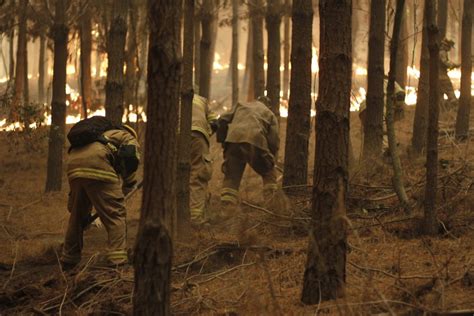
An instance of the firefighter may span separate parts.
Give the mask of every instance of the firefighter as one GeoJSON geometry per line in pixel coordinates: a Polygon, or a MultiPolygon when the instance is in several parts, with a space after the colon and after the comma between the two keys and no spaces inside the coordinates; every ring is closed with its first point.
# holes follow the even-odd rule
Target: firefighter
{"type": "Polygon", "coordinates": [[[61,258],[62,267],[66,270],[71,269],[80,262],[83,245],[83,231],[87,224],[93,206],[108,233],[108,251],[100,263],[113,266],[128,263],[126,243],[126,220],[125,195],[132,191],[137,184],[136,171],[139,160],[137,133],[131,127],[124,125],[119,128],[105,131],[101,136],[101,141],[95,141],[77,148],[71,148],[67,164],[67,174],[70,187],[70,193],[68,203],[68,208],[70,216],[61,258]]]}
{"type": "MultiPolygon", "coordinates": [[[[395,97],[395,101],[393,105],[394,113],[394,121],[399,121],[403,119],[406,105],[404,99],[405,101],[405,92],[403,88],[395,81],[394,91],[395,97]]],[[[366,100],[363,100],[360,105],[359,112],[359,117],[363,128],[365,126],[366,114],[366,100]]],[[[384,102],[386,102],[386,93],[388,84],[388,80],[386,77],[384,80],[384,88],[385,98],[384,102]]],[[[384,106],[384,113],[385,115],[386,106],[384,106]]]]}
{"type": "Polygon", "coordinates": [[[205,220],[209,197],[208,188],[208,183],[212,175],[212,162],[209,151],[210,145],[210,137],[216,129],[217,115],[209,109],[209,104],[207,99],[196,94],[193,98],[192,112],[191,152],[190,193],[190,210],[192,223],[199,224],[204,224],[205,220]]]}
{"type": "Polygon", "coordinates": [[[279,147],[279,130],[278,119],[268,107],[270,103],[267,97],[261,97],[256,101],[245,103],[238,103],[235,107],[232,112],[222,115],[218,124],[219,126],[217,134],[218,141],[223,143],[224,151],[224,161],[222,168],[224,175],[223,185],[221,193],[221,201],[224,204],[237,205],[239,202],[239,186],[247,163],[263,178],[263,196],[266,201],[272,198],[277,189],[277,182],[275,166],[275,161],[279,147]]]}
{"type": "Polygon", "coordinates": [[[445,38],[441,41],[440,45],[439,56],[440,63],[439,80],[440,90],[442,94],[446,94],[448,99],[446,100],[450,104],[455,104],[457,100],[452,83],[448,75],[448,71],[452,69],[460,67],[460,64],[457,64],[450,61],[448,56],[450,49],[454,47],[454,42],[445,38]]]}

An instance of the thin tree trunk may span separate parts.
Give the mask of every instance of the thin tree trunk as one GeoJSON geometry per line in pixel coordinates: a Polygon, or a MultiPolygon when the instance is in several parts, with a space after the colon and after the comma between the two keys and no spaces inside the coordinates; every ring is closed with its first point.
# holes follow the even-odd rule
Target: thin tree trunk
{"type": "Polygon", "coordinates": [[[253,43],[252,48],[253,76],[253,86],[254,84],[253,93],[253,99],[264,95],[265,87],[264,60],[263,35],[263,13],[264,9],[263,4],[263,0],[251,0],[250,3],[250,17],[252,25],[252,33],[253,43]]]}
{"type": "Polygon", "coordinates": [[[47,167],[46,192],[61,190],[62,182],[63,149],[65,141],[66,98],[66,93],[65,89],[66,83],[66,70],[68,51],[67,47],[69,30],[66,24],[66,14],[67,0],[57,0],[55,7],[55,19],[52,31],[54,43],[53,89],[51,108],[52,120],[50,129],[47,167]]]}
{"type": "MultiPolygon", "coordinates": [[[[200,61],[200,54],[201,32],[201,20],[202,8],[197,10],[196,11],[194,22],[194,83],[195,87],[199,88],[200,86],[200,73],[201,75],[200,66],[201,66],[200,61]]],[[[195,91],[198,95],[200,91],[195,91]]]]}
{"type": "Polygon", "coordinates": [[[15,72],[14,93],[12,102],[11,107],[11,119],[14,121],[18,121],[19,117],[19,107],[24,105],[25,101],[25,70],[25,66],[25,56],[27,52],[27,47],[26,49],[27,41],[27,20],[26,11],[28,0],[20,0],[19,12],[18,31],[17,47],[16,60],[17,60],[15,72]]]}
{"type": "Polygon", "coordinates": [[[216,23],[216,9],[215,0],[204,0],[203,4],[201,22],[202,20],[202,35],[200,43],[200,65],[199,94],[204,97],[210,99],[210,94],[211,86],[210,86],[213,67],[214,55],[212,48],[213,33],[214,23],[216,23]]]}
{"type": "Polygon", "coordinates": [[[245,99],[248,101],[252,101],[253,95],[254,95],[253,90],[254,86],[253,81],[254,76],[253,75],[253,60],[252,56],[253,46],[253,39],[252,24],[249,18],[248,25],[248,33],[246,51],[246,57],[245,70],[242,87],[245,94],[246,92],[245,99]]]}
{"type": "Polygon", "coordinates": [[[106,88],[106,103],[105,101],[106,116],[116,124],[121,124],[124,111],[124,75],[123,68],[125,60],[125,47],[127,31],[127,12],[128,4],[127,0],[115,0],[112,10],[113,10],[113,16],[107,38],[107,50],[108,62],[106,88]]]}
{"type": "Polygon", "coordinates": [[[15,75],[15,68],[14,49],[14,37],[15,31],[13,27],[11,31],[9,34],[9,81],[11,81],[14,79],[15,75]]]}
{"type": "Polygon", "coordinates": [[[287,186],[302,185],[307,183],[308,159],[308,148],[310,134],[311,88],[312,31],[313,12],[311,0],[293,0],[292,20],[291,81],[291,90],[288,113],[283,180],[283,186],[287,186]]]}
{"type": "Polygon", "coordinates": [[[472,33],[472,0],[464,0],[464,6],[462,22],[462,34],[461,49],[462,53],[461,64],[461,92],[459,100],[459,104],[456,121],[456,137],[459,141],[467,138],[469,133],[469,125],[471,102],[472,99],[471,94],[471,83],[472,61],[471,53],[472,51],[472,39],[471,41],[472,33]]]}
{"type": "Polygon", "coordinates": [[[390,47],[390,65],[387,92],[387,105],[386,116],[387,134],[390,154],[392,161],[393,173],[392,182],[396,193],[400,202],[401,207],[408,213],[410,212],[409,203],[403,182],[403,172],[398,152],[396,136],[394,124],[394,112],[393,105],[395,101],[394,92],[395,83],[398,58],[398,45],[400,42],[400,32],[402,27],[404,13],[406,10],[404,6],[405,4],[405,0],[397,0],[392,37],[390,47]]]}
{"type": "Polygon", "coordinates": [[[408,44],[409,40],[408,25],[407,8],[404,6],[401,24],[400,34],[398,43],[396,67],[395,80],[404,90],[407,85],[407,69],[409,62],[409,55],[408,44]]]}
{"type": "Polygon", "coordinates": [[[370,25],[369,36],[368,70],[367,85],[367,100],[366,117],[364,123],[364,141],[363,156],[365,160],[373,158],[377,159],[381,157],[383,144],[383,129],[384,107],[384,52],[385,48],[384,44],[385,38],[385,0],[379,0],[377,1],[371,1],[370,25]]]}
{"type": "Polygon", "coordinates": [[[39,52],[38,69],[39,74],[38,81],[38,102],[42,104],[46,102],[45,97],[45,80],[46,80],[45,76],[46,64],[46,36],[44,35],[40,35],[40,48],[39,52]]]}
{"type": "Polygon", "coordinates": [[[231,58],[232,56],[231,65],[232,91],[232,107],[235,107],[238,101],[239,97],[239,71],[238,67],[239,59],[239,25],[240,27],[239,18],[239,0],[232,0],[232,51],[231,58]]]}
{"type": "Polygon", "coordinates": [[[437,9],[438,13],[437,17],[439,30],[439,35],[441,39],[446,37],[447,28],[448,12],[449,9],[448,4],[448,0],[438,0],[438,4],[437,9]]]}
{"type": "Polygon", "coordinates": [[[318,304],[318,302],[337,298],[343,296],[346,275],[346,205],[348,178],[349,126],[352,64],[351,41],[351,14],[352,8],[350,0],[319,0],[320,22],[320,63],[318,99],[316,103],[317,112],[316,121],[316,141],[314,171],[314,179],[312,201],[312,218],[310,230],[308,252],[301,301],[306,304],[318,304]]]}
{"type": "Polygon", "coordinates": [[[267,75],[267,96],[269,97],[271,104],[271,109],[277,117],[280,117],[280,113],[279,109],[280,105],[280,86],[281,78],[280,74],[281,52],[280,26],[281,24],[281,0],[269,0],[266,18],[266,22],[268,35],[267,62],[268,62],[267,75]]]}
{"type": "Polygon", "coordinates": [[[427,133],[429,86],[430,75],[429,62],[428,37],[427,22],[428,13],[426,3],[425,4],[423,19],[423,24],[422,43],[420,63],[420,77],[418,81],[417,100],[415,111],[412,140],[412,148],[415,153],[420,154],[424,149],[426,145],[427,133]]]}
{"type": "Polygon", "coordinates": [[[290,71],[289,67],[290,61],[290,18],[291,0],[285,0],[285,7],[284,26],[284,30],[283,53],[283,62],[284,66],[283,75],[283,99],[288,101],[289,97],[289,93],[290,71]]]}
{"type": "Polygon", "coordinates": [[[139,80],[137,70],[139,66],[138,62],[137,25],[137,12],[138,8],[137,7],[136,0],[129,0],[129,25],[130,25],[128,34],[126,56],[126,64],[125,83],[124,100],[125,106],[128,110],[131,104],[133,107],[137,107],[138,105],[135,99],[136,86],[139,80]]]}
{"type": "Polygon", "coordinates": [[[149,1],[149,11],[150,35],[149,41],[147,126],[145,139],[144,182],[141,215],[134,255],[135,284],[133,297],[134,315],[170,315],[171,277],[172,256],[173,250],[170,234],[176,207],[176,192],[175,188],[176,174],[176,159],[178,114],[181,76],[181,52],[180,34],[181,2],[172,0],[164,1],[149,1]]]}
{"type": "Polygon", "coordinates": [[[180,231],[184,231],[183,228],[185,223],[189,222],[190,216],[190,186],[189,188],[190,180],[191,159],[189,149],[191,145],[192,109],[193,94],[193,76],[194,44],[193,40],[194,34],[194,0],[185,0],[184,5],[184,18],[183,61],[183,79],[181,93],[180,128],[179,138],[178,157],[177,188],[177,214],[180,231]]]}
{"type": "Polygon", "coordinates": [[[25,105],[28,105],[30,101],[29,100],[29,88],[28,69],[28,42],[27,39],[24,45],[25,49],[25,52],[23,56],[23,65],[24,63],[23,70],[24,89],[23,92],[23,101],[25,105]]]}
{"type": "Polygon", "coordinates": [[[436,201],[437,189],[438,143],[438,127],[439,105],[439,99],[440,95],[439,90],[439,34],[435,19],[434,6],[436,1],[432,0],[426,0],[425,4],[428,12],[428,30],[429,52],[430,57],[429,62],[430,79],[429,82],[430,86],[429,91],[429,112],[427,138],[426,184],[425,187],[424,212],[424,231],[426,234],[433,235],[437,233],[436,201]]]}
{"type": "Polygon", "coordinates": [[[92,28],[90,12],[90,4],[87,4],[86,12],[82,15],[80,23],[80,43],[81,47],[80,64],[81,85],[82,107],[82,117],[87,119],[87,110],[90,109],[92,96],[91,62],[92,42],[92,28]]]}

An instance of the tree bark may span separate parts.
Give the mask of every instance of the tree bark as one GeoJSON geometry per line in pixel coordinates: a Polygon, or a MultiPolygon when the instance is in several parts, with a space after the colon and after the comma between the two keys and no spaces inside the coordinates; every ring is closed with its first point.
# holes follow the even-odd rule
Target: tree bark
{"type": "Polygon", "coordinates": [[[128,0],[114,0],[112,11],[113,16],[109,29],[107,41],[107,53],[108,59],[107,78],[105,90],[106,90],[106,103],[105,101],[106,116],[116,124],[121,124],[124,111],[124,75],[123,68],[125,60],[125,47],[127,31],[127,16],[128,0]]]}
{"type": "Polygon", "coordinates": [[[92,38],[91,31],[92,33],[91,15],[90,4],[86,4],[87,6],[85,11],[81,18],[80,25],[80,43],[81,47],[80,64],[81,69],[80,73],[81,77],[81,85],[82,107],[82,117],[87,119],[87,110],[90,109],[92,97],[92,89],[91,66],[92,38]]]}
{"type": "Polygon", "coordinates": [[[384,99],[385,94],[384,87],[384,53],[385,47],[384,43],[385,39],[385,0],[379,0],[377,1],[371,1],[370,23],[369,36],[368,70],[367,85],[367,101],[366,116],[364,124],[364,139],[363,156],[365,160],[380,158],[382,154],[383,140],[384,99]]]}
{"type": "Polygon", "coordinates": [[[320,63],[318,99],[316,103],[317,112],[316,117],[316,140],[312,202],[312,218],[310,230],[308,252],[301,301],[306,304],[317,304],[321,301],[333,299],[343,296],[346,273],[345,269],[346,261],[346,202],[348,182],[348,167],[349,127],[352,64],[351,41],[351,14],[352,8],[350,0],[319,0],[320,22],[320,63]]]}
{"type": "Polygon", "coordinates": [[[281,54],[281,47],[280,30],[282,10],[281,4],[281,0],[268,0],[268,7],[266,17],[266,23],[268,35],[267,62],[268,62],[267,75],[267,96],[269,97],[271,104],[271,109],[278,118],[280,117],[280,113],[279,109],[280,105],[280,84],[281,78],[280,74],[281,54]]]}
{"type": "Polygon", "coordinates": [[[11,106],[11,119],[15,122],[19,120],[19,107],[25,105],[25,83],[27,83],[27,77],[25,81],[25,74],[27,71],[25,62],[27,51],[27,6],[28,0],[20,0],[19,10],[18,17],[19,15],[18,28],[18,37],[17,41],[16,64],[14,86],[14,93],[11,106]]]}
{"type": "Polygon", "coordinates": [[[181,93],[180,126],[178,154],[177,191],[177,214],[180,231],[184,231],[183,228],[190,219],[190,186],[189,188],[190,180],[191,159],[189,149],[191,145],[192,109],[193,93],[193,62],[194,44],[193,40],[194,34],[194,0],[185,0],[184,5],[184,18],[183,61],[183,79],[181,93]]]}
{"type": "Polygon", "coordinates": [[[216,22],[216,5],[215,0],[203,0],[202,15],[201,14],[202,35],[200,43],[200,65],[199,94],[208,99],[210,98],[211,85],[211,77],[213,69],[214,53],[213,48],[213,33],[214,25],[216,22]]]}
{"type": "Polygon", "coordinates": [[[246,94],[244,98],[248,101],[252,101],[253,96],[254,86],[253,82],[254,78],[253,71],[254,73],[253,64],[253,59],[252,55],[253,47],[253,39],[252,24],[249,18],[248,25],[248,33],[246,49],[246,56],[245,71],[243,81],[242,88],[246,94]]]}
{"type": "Polygon", "coordinates": [[[307,183],[308,159],[308,148],[310,134],[311,88],[312,31],[313,12],[311,0],[294,0],[292,10],[292,34],[291,57],[291,89],[288,112],[285,154],[283,180],[283,186],[287,186],[302,185],[307,183]]]}
{"type": "Polygon", "coordinates": [[[263,0],[251,0],[249,4],[250,4],[250,17],[252,25],[252,37],[253,41],[252,50],[253,74],[253,99],[264,95],[265,87],[264,60],[263,35],[263,20],[264,12],[263,0]]]}
{"type": "Polygon", "coordinates": [[[448,13],[449,9],[448,4],[448,0],[438,0],[437,11],[438,11],[437,22],[439,30],[439,35],[441,39],[445,38],[446,37],[447,27],[448,13]]]}
{"type": "Polygon", "coordinates": [[[65,141],[66,95],[65,87],[66,85],[66,69],[68,53],[67,47],[69,30],[66,23],[67,18],[66,14],[67,0],[57,0],[55,7],[55,19],[52,31],[54,43],[53,87],[51,109],[52,119],[49,136],[48,158],[47,167],[46,192],[61,190],[62,182],[63,148],[65,141]]]}
{"type": "Polygon", "coordinates": [[[392,183],[397,194],[401,206],[407,214],[410,212],[410,208],[408,199],[403,182],[403,172],[398,152],[396,136],[394,124],[394,112],[393,105],[395,101],[394,91],[398,59],[398,46],[400,42],[400,33],[404,19],[403,17],[405,10],[405,0],[397,0],[392,37],[390,47],[390,64],[387,91],[387,103],[386,118],[387,134],[390,154],[392,161],[393,172],[392,183]]]}
{"type": "MultiPolygon", "coordinates": [[[[200,72],[201,74],[200,67],[200,54],[201,32],[201,18],[202,8],[198,9],[196,9],[196,11],[194,23],[194,84],[198,89],[200,86],[200,72]]],[[[199,91],[195,91],[195,92],[199,94],[199,91]]]]}
{"type": "Polygon", "coordinates": [[[426,145],[427,133],[428,109],[429,87],[430,74],[429,63],[428,36],[427,24],[428,14],[426,3],[425,4],[423,19],[422,43],[420,63],[420,77],[418,81],[417,99],[415,111],[412,140],[412,148],[415,154],[419,154],[423,151],[426,145]]]}
{"type": "Polygon", "coordinates": [[[46,71],[46,36],[42,34],[41,36],[40,34],[40,48],[39,52],[38,69],[39,74],[38,79],[38,101],[41,105],[42,104],[46,102],[45,97],[45,83],[46,77],[45,79],[46,71]]]}
{"type": "Polygon", "coordinates": [[[283,75],[283,99],[288,101],[289,97],[289,93],[290,71],[289,67],[290,61],[290,18],[291,0],[285,0],[285,7],[284,26],[284,30],[283,53],[283,62],[284,66],[283,75]]]}
{"type": "Polygon", "coordinates": [[[10,33],[9,31],[9,81],[10,81],[14,80],[15,74],[15,68],[14,49],[14,37],[15,31],[13,27],[10,33]]]}
{"type": "Polygon", "coordinates": [[[400,36],[399,37],[397,53],[395,80],[404,90],[407,85],[407,69],[409,62],[409,52],[408,48],[409,38],[408,25],[407,10],[406,6],[404,6],[401,24],[400,36]]]}
{"type": "Polygon", "coordinates": [[[125,87],[124,96],[124,101],[126,109],[130,109],[130,105],[133,105],[133,107],[138,107],[137,101],[135,98],[135,92],[137,88],[139,79],[138,76],[138,54],[137,31],[137,27],[138,17],[137,19],[138,10],[136,0],[129,0],[128,17],[129,15],[129,29],[127,42],[126,57],[125,87]]]}
{"type": "Polygon", "coordinates": [[[425,4],[427,8],[428,21],[429,61],[429,67],[430,75],[429,86],[429,112],[427,138],[426,184],[425,187],[424,212],[424,231],[426,234],[433,235],[437,233],[436,201],[437,189],[438,144],[438,127],[439,105],[439,99],[440,95],[439,90],[439,32],[436,24],[435,17],[434,0],[426,0],[425,4]]]}
{"type": "Polygon", "coordinates": [[[182,61],[180,53],[181,49],[180,34],[181,2],[172,0],[149,1],[149,13],[150,35],[149,41],[147,126],[145,139],[144,180],[143,194],[141,215],[135,248],[134,264],[135,272],[135,283],[133,299],[134,315],[170,315],[170,292],[172,257],[173,248],[170,234],[176,207],[176,192],[175,188],[176,174],[176,155],[178,115],[182,61]]]}
{"type": "Polygon", "coordinates": [[[472,35],[472,0],[464,0],[464,6],[462,22],[462,34],[461,49],[462,53],[461,64],[461,85],[458,111],[456,121],[456,139],[463,140],[467,138],[469,133],[469,125],[471,102],[472,99],[471,94],[471,83],[472,61],[471,53],[472,51],[472,43],[471,39],[472,35]]]}
{"type": "Polygon", "coordinates": [[[239,59],[239,25],[240,27],[239,18],[239,0],[232,0],[232,55],[231,66],[232,88],[232,107],[235,107],[238,101],[239,97],[239,71],[238,67],[239,59]]]}

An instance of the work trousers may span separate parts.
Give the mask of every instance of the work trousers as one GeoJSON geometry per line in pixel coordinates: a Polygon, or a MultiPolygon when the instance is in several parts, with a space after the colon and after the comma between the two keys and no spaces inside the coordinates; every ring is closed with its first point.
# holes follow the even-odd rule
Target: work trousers
{"type": "Polygon", "coordinates": [[[239,189],[241,180],[247,163],[262,177],[263,182],[264,196],[271,196],[277,189],[276,173],[275,168],[275,163],[273,155],[268,152],[247,143],[225,143],[224,156],[224,162],[222,168],[224,175],[223,187],[221,193],[221,201],[233,204],[238,204],[239,200],[239,189]]]}
{"type": "Polygon", "coordinates": [[[63,249],[61,261],[74,264],[79,262],[81,258],[81,253],[83,246],[83,231],[92,209],[94,207],[108,234],[108,244],[109,248],[106,257],[111,263],[122,263],[127,261],[126,242],[126,213],[124,196],[120,183],[108,183],[91,179],[77,178],[70,181],[70,194],[68,204],[68,208],[70,212],[70,216],[63,249]]]}
{"type": "Polygon", "coordinates": [[[199,132],[192,132],[191,147],[191,154],[190,189],[190,204],[191,220],[202,220],[206,215],[209,196],[208,189],[208,183],[212,176],[212,161],[210,158],[208,140],[199,132]]]}
{"type": "Polygon", "coordinates": [[[441,100],[444,100],[443,95],[446,94],[448,98],[448,102],[452,102],[457,100],[455,95],[453,86],[451,80],[448,75],[446,69],[441,68],[439,71],[439,86],[442,98],[441,100]]]}

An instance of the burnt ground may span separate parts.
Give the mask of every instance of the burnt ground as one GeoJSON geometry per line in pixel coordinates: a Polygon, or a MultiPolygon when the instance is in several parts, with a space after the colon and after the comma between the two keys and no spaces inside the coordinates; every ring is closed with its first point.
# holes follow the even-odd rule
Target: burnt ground
{"type": "MultiPolygon", "coordinates": [[[[299,302],[306,256],[307,234],[311,188],[302,188],[294,195],[269,209],[261,207],[261,181],[252,170],[247,170],[242,185],[243,204],[229,221],[198,231],[191,230],[175,239],[172,293],[172,310],[174,314],[323,314],[360,315],[384,313],[412,315],[459,311],[474,311],[474,156],[474,140],[460,144],[453,141],[452,133],[454,113],[442,113],[440,141],[439,197],[438,202],[440,234],[436,237],[424,237],[420,233],[424,179],[424,159],[411,156],[407,151],[411,131],[413,112],[409,111],[405,120],[398,127],[403,165],[405,169],[408,194],[414,206],[413,216],[407,216],[400,210],[390,185],[391,170],[389,160],[364,169],[356,162],[351,167],[348,219],[349,227],[346,297],[314,306],[305,306],[299,302]]],[[[91,263],[106,246],[106,231],[95,227],[85,232],[85,248],[80,269],[72,274],[63,274],[59,268],[57,257],[68,216],[66,205],[68,189],[66,179],[61,193],[43,194],[46,175],[47,130],[39,129],[28,134],[0,133],[0,244],[0,315],[23,314],[131,314],[134,269],[129,266],[118,269],[98,268],[91,263]]],[[[222,158],[219,146],[213,143],[214,176],[210,184],[212,196],[212,211],[219,210],[219,189],[222,176],[220,169],[222,158]]],[[[138,193],[128,203],[128,243],[133,246],[138,225],[140,198],[138,193]]],[[[358,161],[360,147],[360,124],[354,113],[351,133],[354,155],[358,161]]],[[[314,134],[311,140],[310,170],[313,166],[314,134]]]]}

